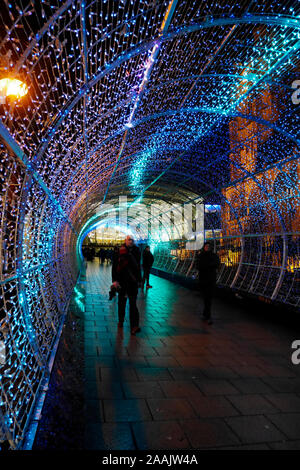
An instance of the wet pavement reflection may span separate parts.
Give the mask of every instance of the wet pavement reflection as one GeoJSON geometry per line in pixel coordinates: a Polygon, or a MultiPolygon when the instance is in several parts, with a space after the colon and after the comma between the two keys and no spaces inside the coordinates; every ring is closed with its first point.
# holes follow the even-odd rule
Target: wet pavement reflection
{"type": "Polygon", "coordinates": [[[271,449],[300,448],[300,367],[291,363],[291,344],[298,334],[291,328],[282,328],[250,315],[237,307],[215,298],[213,307],[214,325],[208,325],[201,320],[201,297],[198,293],[177,285],[167,280],[151,275],[152,289],[139,293],[137,303],[140,313],[141,332],[135,336],[130,335],[128,306],[123,330],[118,329],[117,297],[110,301],[108,295],[111,282],[111,265],[101,264],[97,260],[87,263],[85,298],[80,300],[85,303],[84,322],[85,360],[85,399],[86,429],[85,448],[92,449],[130,450],[135,449],[187,449],[198,448],[271,449]]]}

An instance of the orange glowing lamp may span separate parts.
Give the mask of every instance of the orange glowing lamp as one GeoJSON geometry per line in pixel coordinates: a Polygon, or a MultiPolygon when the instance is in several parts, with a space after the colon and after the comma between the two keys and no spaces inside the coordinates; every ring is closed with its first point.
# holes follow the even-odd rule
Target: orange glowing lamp
{"type": "Polygon", "coordinates": [[[0,79],[0,97],[4,98],[10,96],[14,97],[18,99],[24,96],[28,93],[28,88],[26,84],[17,79],[13,78],[2,78],[4,79],[0,79]]]}

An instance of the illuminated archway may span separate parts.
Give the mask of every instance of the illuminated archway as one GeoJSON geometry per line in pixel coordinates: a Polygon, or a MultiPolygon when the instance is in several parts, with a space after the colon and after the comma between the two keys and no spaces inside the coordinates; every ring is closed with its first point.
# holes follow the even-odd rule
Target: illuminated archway
{"type": "MultiPolygon", "coordinates": [[[[115,2],[103,0],[53,0],[49,2],[4,1],[0,14],[5,27],[0,38],[0,79],[14,77],[26,85],[29,93],[15,100],[2,96],[0,106],[1,254],[0,286],[1,290],[1,328],[5,331],[8,359],[16,358],[5,370],[1,367],[0,423],[3,435],[12,448],[22,448],[54,349],[81,265],[79,250],[83,235],[102,219],[105,204],[116,204],[119,196],[127,196],[129,206],[143,202],[147,208],[143,223],[162,220],[163,214],[153,215],[148,209],[160,200],[170,203],[164,213],[174,220],[175,206],[200,205],[203,220],[198,241],[211,237],[219,251],[222,263],[218,281],[219,285],[295,308],[299,306],[299,169],[300,124],[298,119],[300,66],[299,51],[299,5],[297,1],[234,2],[199,2],[192,0],[150,2],[146,0],[115,2]],[[207,206],[217,206],[215,213],[204,212],[207,206]]],[[[195,245],[192,238],[180,235],[179,221],[164,227],[165,235],[160,237],[156,255],[156,268],[189,277],[195,273],[195,245]]]]}

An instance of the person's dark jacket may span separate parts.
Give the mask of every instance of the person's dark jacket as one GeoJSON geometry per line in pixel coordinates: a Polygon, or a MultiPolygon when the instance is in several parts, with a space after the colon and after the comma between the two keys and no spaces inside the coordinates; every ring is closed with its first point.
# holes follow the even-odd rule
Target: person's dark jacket
{"type": "Polygon", "coordinates": [[[118,254],[115,254],[114,257],[112,269],[112,282],[118,281],[121,286],[132,285],[138,285],[141,281],[141,270],[140,266],[141,256],[139,248],[135,245],[128,247],[124,243],[119,249],[118,254]]]}
{"type": "Polygon", "coordinates": [[[119,254],[119,248],[117,247],[115,247],[113,251],[112,260],[112,280],[114,283],[117,279],[116,278],[117,274],[116,273],[116,269],[118,264],[119,254]]]}
{"type": "Polygon", "coordinates": [[[200,284],[205,285],[216,284],[216,273],[218,268],[220,264],[220,260],[218,255],[211,251],[207,251],[201,250],[197,258],[197,267],[199,274],[199,280],[200,284]]]}
{"type": "Polygon", "coordinates": [[[151,252],[147,250],[144,250],[143,255],[143,260],[142,264],[144,269],[148,269],[150,270],[153,264],[154,260],[154,258],[151,252]]]}

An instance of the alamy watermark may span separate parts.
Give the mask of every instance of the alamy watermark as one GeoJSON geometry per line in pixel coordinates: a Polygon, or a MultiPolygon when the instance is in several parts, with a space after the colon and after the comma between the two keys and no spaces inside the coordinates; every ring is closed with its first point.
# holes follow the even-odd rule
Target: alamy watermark
{"type": "Polygon", "coordinates": [[[0,366],[5,364],[6,360],[6,349],[4,341],[0,341],[0,366]]]}
{"type": "Polygon", "coordinates": [[[291,346],[291,348],[295,350],[292,354],[291,359],[292,363],[295,365],[299,365],[300,363],[300,340],[294,340],[291,346]]]}
{"type": "Polygon", "coordinates": [[[167,241],[173,239],[184,239],[192,244],[199,245],[203,244],[204,230],[204,214],[207,212],[221,212],[221,205],[210,205],[206,204],[200,199],[184,204],[179,204],[169,203],[164,200],[157,200],[151,203],[143,203],[141,198],[134,202],[128,201],[126,196],[119,196],[119,201],[115,204],[106,203],[101,205],[96,213],[96,217],[101,224],[97,223],[98,227],[112,226],[117,227],[123,231],[130,229],[132,233],[136,238],[154,240],[167,241]]]}
{"type": "Polygon", "coordinates": [[[295,89],[295,90],[292,95],[292,102],[295,106],[296,105],[300,104],[300,80],[294,80],[292,84],[292,88],[295,89]]]}

